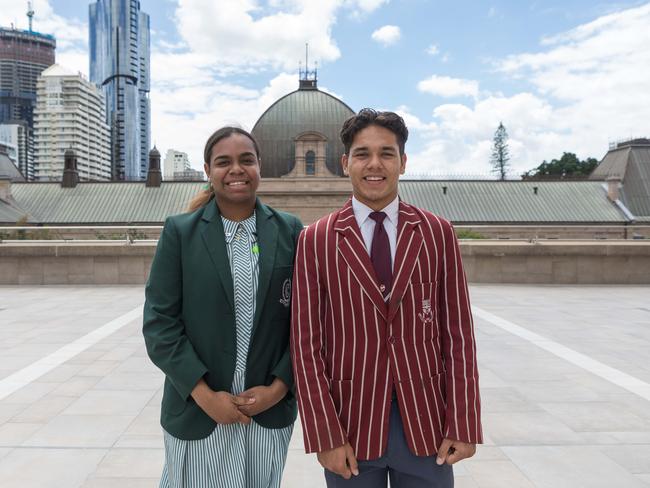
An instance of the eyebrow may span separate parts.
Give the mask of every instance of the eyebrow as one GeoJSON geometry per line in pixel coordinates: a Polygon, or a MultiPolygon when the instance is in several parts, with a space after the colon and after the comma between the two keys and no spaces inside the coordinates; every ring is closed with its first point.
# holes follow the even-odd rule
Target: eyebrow
{"type": "MultiPolygon", "coordinates": [[[[354,148],[351,153],[367,152],[369,151],[368,147],[364,146],[360,147],[354,148]]],[[[396,148],[393,146],[382,146],[380,150],[383,151],[387,151],[398,152],[396,148]]]]}
{"type": "MultiPolygon", "coordinates": [[[[217,155],[212,161],[230,160],[230,156],[228,155],[222,154],[224,155],[217,155]]],[[[256,157],[255,153],[249,151],[247,152],[241,153],[239,156],[240,159],[246,157],[251,157],[255,158],[256,157]]]]}

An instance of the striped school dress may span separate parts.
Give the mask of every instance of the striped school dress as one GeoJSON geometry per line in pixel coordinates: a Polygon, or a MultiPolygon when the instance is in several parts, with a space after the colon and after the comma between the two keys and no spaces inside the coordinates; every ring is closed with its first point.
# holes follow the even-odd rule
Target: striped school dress
{"type": "MultiPolygon", "coordinates": [[[[165,461],[160,488],[279,488],[293,425],[278,429],[268,429],[260,426],[253,420],[249,425],[235,424],[226,425],[218,424],[213,432],[205,439],[188,441],[176,438],[164,431],[165,461]]],[[[258,263],[259,253],[256,236],[256,218],[254,214],[246,220],[237,222],[222,218],[234,287],[235,314],[237,347],[236,364],[231,393],[238,394],[244,391],[246,362],[255,311],[259,267],[258,263]]]]}

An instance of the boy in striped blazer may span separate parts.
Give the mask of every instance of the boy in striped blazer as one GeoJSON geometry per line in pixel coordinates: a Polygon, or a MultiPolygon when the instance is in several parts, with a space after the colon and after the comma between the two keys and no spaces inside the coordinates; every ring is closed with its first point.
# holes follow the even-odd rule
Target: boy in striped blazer
{"type": "Polygon", "coordinates": [[[394,113],[364,109],[345,122],[340,135],[346,150],[341,163],[353,186],[353,196],[342,208],[307,227],[299,238],[294,269],[291,335],[291,348],[298,401],[307,453],[316,452],[329,486],[385,487],[389,477],[393,488],[430,487],[453,487],[453,463],[475,454],[475,444],[482,442],[479,389],[475,341],[467,285],[456,236],[450,222],[398,199],[398,178],[404,172],[407,157],[403,150],[409,133],[402,118],[394,113]]]}

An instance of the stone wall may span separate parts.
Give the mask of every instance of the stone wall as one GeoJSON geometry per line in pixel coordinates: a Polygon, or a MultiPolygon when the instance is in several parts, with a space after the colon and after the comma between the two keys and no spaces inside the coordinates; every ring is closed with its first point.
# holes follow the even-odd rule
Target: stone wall
{"type": "MultiPolygon", "coordinates": [[[[624,284],[650,284],[650,241],[588,242],[549,241],[535,243],[525,242],[484,240],[480,241],[461,241],[461,250],[468,278],[471,283],[624,284]]],[[[43,241],[35,243],[0,243],[0,284],[8,285],[27,284],[33,285],[64,284],[142,284],[146,281],[155,249],[155,241],[131,244],[112,242],[80,243],[54,243],[43,241]]]]}
{"type": "Polygon", "coordinates": [[[142,284],[146,282],[155,249],[155,242],[132,244],[109,242],[85,243],[69,243],[55,244],[44,241],[38,243],[0,244],[0,284],[23,284],[38,285],[61,284],[142,284]]]}
{"type": "Polygon", "coordinates": [[[534,243],[511,241],[461,241],[461,250],[469,281],[474,283],[601,284],[650,284],[650,241],[617,241],[608,242],[596,241],[582,242],[560,241],[542,241],[534,243]]]}

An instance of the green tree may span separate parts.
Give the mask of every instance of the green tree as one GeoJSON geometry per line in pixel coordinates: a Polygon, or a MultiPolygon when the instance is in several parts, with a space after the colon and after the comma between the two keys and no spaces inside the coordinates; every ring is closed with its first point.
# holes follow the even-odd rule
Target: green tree
{"type": "Polygon", "coordinates": [[[492,166],[492,172],[497,174],[500,180],[505,180],[508,171],[510,167],[509,162],[510,156],[509,158],[508,135],[505,126],[500,122],[499,126],[495,132],[491,157],[490,162],[492,166]]]}
{"type": "Polygon", "coordinates": [[[554,159],[549,162],[545,160],[536,168],[528,171],[522,175],[522,179],[535,179],[571,177],[587,177],[595,168],[598,164],[598,160],[590,157],[585,160],[580,160],[574,153],[564,152],[560,159],[554,159]]]}

